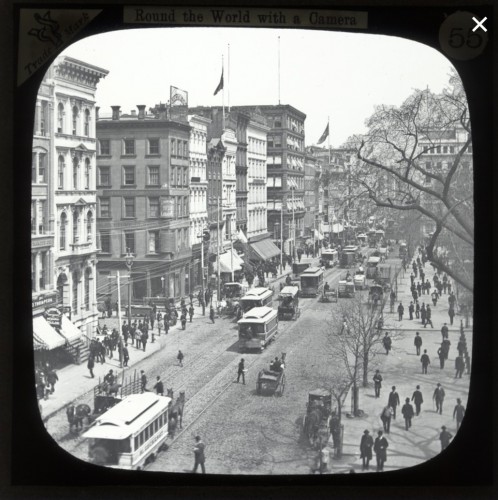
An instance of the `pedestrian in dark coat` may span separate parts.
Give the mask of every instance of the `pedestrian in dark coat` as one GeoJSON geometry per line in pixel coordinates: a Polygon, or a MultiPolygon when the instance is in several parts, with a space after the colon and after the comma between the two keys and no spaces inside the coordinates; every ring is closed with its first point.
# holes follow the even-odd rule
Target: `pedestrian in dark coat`
{"type": "Polygon", "coordinates": [[[441,426],[442,431],[440,434],[439,439],[441,443],[441,449],[442,451],[447,448],[453,435],[446,430],[446,426],[441,426]]]}
{"type": "Polygon", "coordinates": [[[415,315],[416,319],[419,319],[420,317],[420,306],[417,300],[415,303],[415,315]]]}
{"type": "Polygon", "coordinates": [[[465,363],[463,357],[459,355],[455,359],[455,369],[456,371],[455,378],[462,378],[465,368],[465,363]]]}
{"type": "Polygon", "coordinates": [[[141,370],[141,391],[142,393],[146,391],[147,381],[147,377],[145,374],[144,370],[141,370]]]}
{"type": "Polygon", "coordinates": [[[365,430],[360,443],[360,455],[362,459],[362,466],[363,470],[369,470],[369,463],[372,458],[372,449],[374,444],[373,439],[370,435],[368,430],[365,430]]]}
{"type": "Polygon", "coordinates": [[[426,312],[425,303],[422,303],[422,304],[420,311],[420,315],[422,324],[425,328],[426,320],[426,312]]]}
{"type": "Polygon", "coordinates": [[[422,364],[422,374],[427,374],[427,369],[430,363],[430,359],[427,353],[427,350],[424,350],[424,354],[422,355],[420,360],[422,364]]]}
{"type": "Polygon", "coordinates": [[[388,355],[392,347],[392,340],[389,336],[387,331],[385,334],[385,337],[382,339],[383,345],[386,351],[386,355],[388,355]]]}
{"type": "Polygon", "coordinates": [[[126,344],[123,348],[122,352],[123,354],[123,366],[126,367],[128,366],[129,358],[129,352],[126,346],[126,344]]]}
{"type": "Polygon", "coordinates": [[[419,298],[421,295],[422,289],[421,284],[422,283],[418,282],[416,287],[419,298]]]}
{"type": "Polygon", "coordinates": [[[447,324],[448,323],[444,323],[443,327],[441,328],[442,340],[447,339],[449,335],[449,330],[447,324]]]}
{"type": "Polygon", "coordinates": [[[213,324],[215,323],[215,313],[213,308],[211,305],[210,310],[210,314],[209,316],[213,324]]]}
{"type": "Polygon", "coordinates": [[[424,326],[424,328],[428,325],[426,324],[430,324],[431,328],[434,328],[431,317],[432,316],[432,312],[429,303],[426,307],[426,322],[424,326]]]}
{"type": "Polygon", "coordinates": [[[237,382],[238,384],[241,376],[242,378],[244,386],[245,384],[245,371],[244,358],[242,358],[238,365],[238,371],[237,382]]]}
{"type": "Polygon", "coordinates": [[[444,369],[445,360],[445,356],[444,351],[442,346],[439,348],[438,349],[437,354],[440,361],[440,369],[444,369]]]}
{"type": "Polygon", "coordinates": [[[387,439],[383,435],[383,431],[378,431],[378,436],[375,440],[374,446],[374,450],[376,454],[377,464],[377,471],[384,471],[384,464],[387,459],[387,449],[389,445],[387,439]]]}
{"type": "Polygon", "coordinates": [[[194,313],[194,308],[192,304],[189,307],[188,314],[189,312],[189,319],[191,323],[192,321],[192,320],[194,313]]]}
{"type": "Polygon", "coordinates": [[[164,394],[164,387],[159,375],[156,378],[156,384],[154,385],[154,389],[156,392],[156,394],[163,396],[164,394]]]}
{"type": "Polygon", "coordinates": [[[392,408],[388,405],[383,408],[383,409],[381,413],[380,418],[383,424],[383,428],[384,432],[389,433],[390,433],[390,428],[391,420],[393,412],[392,408]]]}
{"type": "Polygon", "coordinates": [[[196,436],[195,439],[196,442],[194,448],[194,455],[195,459],[193,471],[195,474],[199,465],[201,466],[202,473],[205,474],[205,445],[201,440],[200,436],[196,436]]]}
{"type": "Polygon", "coordinates": [[[405,403],[401,409],[401,412],[404,418],[405,422],[405,430],[410,430],[411,426],[412,419],[414,415],[414,411],[413,407],[410,403],[410,398],[406,398],[405,403]]]}
{"type": "Polygon", "coordinates": [[[404,308],[401,302],[400,302],[397,309],[399,318],[399,321],[402,321],[404,312],[404,308]]]}
{"type": "Polygon", "coordinates": [[[457,345],[457,349],[460,357],[461,356],[464,357],[466,349],[467,349],[466,345],[466,341],[461,337],[457,345]]]}
{"type": "Polygon", "coordinates": [[[456,418],[457,427],[457,431],[458,431],[462,421],[465,414],[465,407],[462,405],[460,397],[457,400],[457,404],[454,408],[453,417],[454,420],[456,418]]]}
{"type": "Polygon", "coordinates": [[[87,367],[90,373],[92,379],[94,376],[93,369],[95,364],[93,356],[89,356],[88,360],[87,367]]]}
{"type": "Polygon", "coordinates": [[[420,355],[420,349],[422,345],[423,342],[421,336],[420,338],[419,332],[416,332],[416,334],[414,340],[414,344],[416,348],[416,354],[419,355],[420,355]]]}
{"type": "Polygon", "coordinates": [[[148,340],[148,333],[146,329],[145,328],[141,336],[141,342],[143,349],[144,353],[146,349],[146,345],[148,340]]]}
{"type": "Polygon", "coordinates": [[[416,389],[413,393],[411,400],[415,403],[415,408],[416,416],[419,416],[421,411],[421,405],[423,402],[423,396],[420,390],[420,386],[418,385],[417,384],[416,389]]]}
{"type": "Polygon", "coordinates": [[[455,317],[455,312],[454,308],[450,306],[449,311],[448,309],[448,313],[450,320],[450,325],[453,325],[454,315],[455,317]]]}
{"type": "Polygon", "coordinates": [[[187,321],[186,315],[183,315],[182,313],[181,320],[182,330],[185,330],[186,329],[186,325],[187,321]]]}
{"type": "Polygon", "coordinates": [[[396,410],[398,405],[400,405],[400,399],[395,386],[392,386],[392,390],[389,394],[388,399],[388,406],[392,407],[393,412],[392,413],[393,419],[396,419],[396,410]]]}
{"type": "Polygon", "coordinates": [[[375,394],[375,396],[377,399],[380,395],[381,384],[383,379],[381,375],[379,370],[377,369],[373,377],[375,394]]]}
{"type": "Polygon", "coordinates": [[[410,278],[411,282],[411,286],[414,286],[414,281],[415,277],[413,273],[411,273],[410,278]]]}
{"type": "Polygon", "coordinates": [[[409,319],[412,320],[413,320],[413,317],[415,309],[413,302],[414,301],[411,301],[408,308],[409,312],[409,319]]]}
{"type": "Polygon", "coordinates": [[[178,353],[177,357],[179,365],[182,367],[183,367],[183,363],[184,355],[180,349],[178,352],[178,353]]]}
{"type": "Polygon", "coordinates": [[[431,296],[433,303],[434,308],[437,305],[438,295],[437,291],[435,289],[431,296]]]}
{"type": "Polygon", "coordinates": [[[438,412],[442,414],[443,405],[445,396],[445,392],[443,387],[442,387],[440,383],[438,383],[436,388],[433,394],[433,400],[435,401],[436,407],[436,412],[438,412]]]}
{"type": "Polygon", "coordinates": [[[446,360],[448,359],[449,351],[451,344],[451,343],[448,338],[447,338],[442,341],[441,346],[446,360]]]}

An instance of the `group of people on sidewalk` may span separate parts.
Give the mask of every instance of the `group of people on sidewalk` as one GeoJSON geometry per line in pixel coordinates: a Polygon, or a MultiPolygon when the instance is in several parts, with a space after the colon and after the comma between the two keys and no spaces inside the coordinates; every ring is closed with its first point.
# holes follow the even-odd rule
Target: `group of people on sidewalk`
{"type": "MultiPolygon", "coordinates": [[[[421,385],[416,385],[411,397],[405,397],[403,403],[394,385],[387,399],[387,403],[382,409],[379,416],[382,423],[382,430],[378,431],[375,440],[371,435],[369,430],[365,429],[360,441],[360,454],[363,470],[369,470],[370,462],[375,452],[377,463],[377,471],[383,471],[389,445],[386,435],[390,434],[391,426],[391,421],[396,419],[397,410],[399,409],[403,418],[405,431],[410,431],[414,417],[421,417],[424,400],[421,385]]],[[[413,299],[409,307],[410,320],[421,319],[424,327],[428,324],[433,328],[430,305],[423,303],[419,307],[418,298],[424,294],[430,295],[431,285],[429,280],[425,280],[424,267],[426,261],[424,252],[419,251],[419,256],[412,262],[411,287],[413,299]],[[420,275],[420,281],[415,285],[415,278],[420,275]]],[[[451,282],[445,273],[441,278],[441,272],[436,269],[434,277],[434,291],[432,295],[433,305],[436,306],[438,300],[443,293],[448,293],[450,324],[453,324],[453,319],[456,299],[451,288],[451,282]]],[[[461,378],[465,370],[470,374],[470,361],[465,334],[462,321],[460,329],[460,337],[457,348],[458,354],[455,360],[455,378],[461,378]]],[[[441,329],[442,341],[438,351],[441,369],[444,369],[444,361],[448,359],[450,344],[448,326],[445,322],[441,329]]],[[[434,405],[434,411],[441,416],[446,395],[444,387],[439,381],[431,394],[434,405]]],[[[457,398],[453,411],[453,418],[456,422],[456,430],[458,430],[465,415],[465,408],[462,402],[461,398],[457,398]]],[[[439,439],[442,451],[448,446],[453,436],[443,424],[439,433],[439,439]]],[[[380,398],[383,378],[378,368],[373,377],[375,398],[380,398]]],[[[430,359],[425,348],[420,358],[422,366],[422,374],[427,374],[430,359]]],[[[423,342],[420,332],[416,332],[414,340],[417,356],[421,353],[423,342]]],[[[392,348],[392,340],[387,332],[381,341],[388,355],[392,348]]],[[[403,319],[404,309],[401,301],[397,309],[399,321],[403,319]]],[[[392,292],[391,297],[391,312],[393,312],[396,296],[392,292]]]]}

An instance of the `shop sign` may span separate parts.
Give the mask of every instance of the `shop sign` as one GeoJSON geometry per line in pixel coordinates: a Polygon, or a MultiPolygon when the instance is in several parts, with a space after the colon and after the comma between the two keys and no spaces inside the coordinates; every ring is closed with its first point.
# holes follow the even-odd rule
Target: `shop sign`
{"type": "Polygon", "coordinates": [[[52,327],[61,328],[62,316],[62,314],[60,310],[55,307],[47,308],[44,314],[45,318],[47,321],[52,327]]]}
{"type": "Polygon", "coordinates": [[[51,293],[49,294],[45,294],[39,295],[36,297],[32,299],[32,308],[33,310],[43,306],[44,307],[56,305],[57,297],[56,293],[51,293]]]}

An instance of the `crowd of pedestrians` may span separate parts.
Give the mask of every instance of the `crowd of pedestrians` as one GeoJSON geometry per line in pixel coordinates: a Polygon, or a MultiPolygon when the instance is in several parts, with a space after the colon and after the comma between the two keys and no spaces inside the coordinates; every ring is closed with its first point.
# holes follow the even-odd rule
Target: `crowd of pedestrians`
{"type": "MultiPolygon", "coordinates": [[[[436,382],[432,387],[422,384],[416,385],[410,394],[399,394],[395,385],[391,385],[391,391],[387,394],[385,403],[379,406],[379,417],[382,430],[376,430],[378,437],[374,440],[369,429],[364,430],[359,445],[363,470],[370,470],[370,461],[375,453],[378,471],[384,470],[384,463],[387,459],[389,444],[388,437],[391,432],[391,423],[401,414],[404,432],[411,432],[412,426],[416,429],[418,420],[423,420],[425,412],[432,412],[442,416],[445,412],[446,391],[441,382],[436,382]],[[424,391],[432,400],[432,408],[424,408],[424,391]]],[[[418,323],[425,329],[428,325],[434,329],[431,307],[436,307],[442,296],[447,295],[449,324],[445,322],[441,328],[441,343],[437,350],[437,358],[440,370],[444,370],[449,356],[451,345],[449,334],[449,326],[453,325],[456,305],[456,298],[452,289],[451,281],[446,274],[436,269],[431,283],[425,274],[426,257],[423,249],[419,249],[419,254],[411,263],[410,290],[413,298],[408,307],[409,320],[418,323]]],[[[455,378],[461,378],[465,373],[470,374],[470,357],[467,347],[466,337],[462,321],[460,327],[460,336],[456,349],[459,353],[455,358],[455,378]]],[[[413,341],[417,357],[420,361],[423,375],[427,375],[430,371],[431,359],[420,331],[416,331],[413,341]]],[[[381,374],[380,369],[376,369],[373,378],[374,396],[376,400],[383,399],[381,394],[382,382],[390,383],[389,376],[381,374]]],[[[465,414],[465,408],[461,398],[457,398],[452,414],[458,431],[465,414]]],[[[437,434],[443,451],[447,447],[453,437],[452,433],[443,424],[437,434]]],[[[386,332],[380,340],[387,356],[392,349],[394,341],[386,332]]],[[[398,321],[403,321],[405,309],[401,300],[396,308],[398,321]]],[[[395,294],[391,294],[391,313],[394,313],[395,294]]]]}

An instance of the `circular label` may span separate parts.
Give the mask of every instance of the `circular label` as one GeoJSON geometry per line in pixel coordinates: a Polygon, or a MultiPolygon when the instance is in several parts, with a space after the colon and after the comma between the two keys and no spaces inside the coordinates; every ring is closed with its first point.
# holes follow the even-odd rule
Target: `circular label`
{"type": "Polygon", "coordinates": [[[439,32],[439,42],[443,51],[448,57],[459,60],[468,60],[473,59],[482,53],[488,42],[488,37],[486,23],[488,20],[470,12],[463,11],[459,11],[448,16],[441,25],[439,32]],[[479,23],[483,24],[480,27],[479,23]]]}

